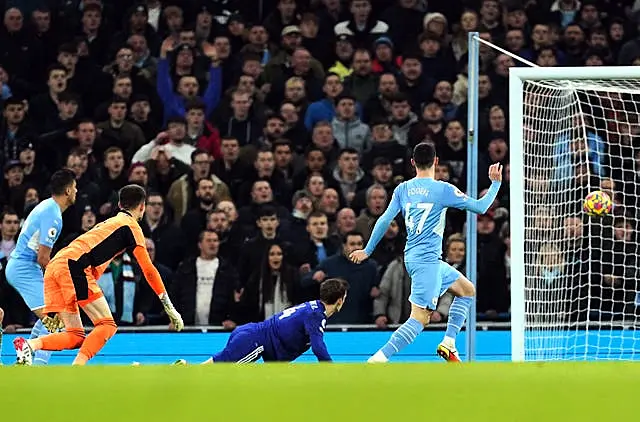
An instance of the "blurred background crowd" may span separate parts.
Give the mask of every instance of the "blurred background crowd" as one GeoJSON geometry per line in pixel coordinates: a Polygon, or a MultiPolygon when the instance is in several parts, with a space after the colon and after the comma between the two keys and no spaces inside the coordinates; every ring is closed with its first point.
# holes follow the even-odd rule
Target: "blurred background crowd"
{"type": "MultiPolygon", "coordinates": [[[[435,176],[466,189],[467,61],[467,32],[479,31],[481,37],[541,66],[626,65],[640,61],[633,0],[530,0],[525,2],[490,0],[149,0],[139,3],[121,0],[4,0],[0,40],[0,165],[3,169],[0,262],[4,266],[25,217],[38,202],[48,197],[47,180],[56,169],[67,167],[77,174],[78,200],[64,215],[64,228],[54,252],[117,211],[117,189],[134,182],[148,189],[146,216],[141,222],[149,251],[187,325],[235,325],[263,319],[291,305],[316,297],[319,283],[326,277],[343,277],[352,285],[344,310],[329,321],[333,324],[394,324],[408,318],[409,279],[403,264],[403,221],[400,217],[392,224],[370,260],[360,266],[350,263],[344,255],[363,247],[397,183],[412,177],[410,149],[421,141],[435,142],[440,160],[435,176]]],[[[478,179],[480,193],[489,186],[487,166],[498,161],[506,165],[502,190],[489,212],[478,217],[478,317],[490,320],[508,319],[510,247],[508,138],[507,134],[508,68],[518,64],[510,57],[483,45],[480,50],[478,179]]],[[[100,282],[119,325],[156,325],[168,322],[133,258],[125,253],[112,263],[100,282]]],[[[448,211],[442,258],[464,272],[464,212],[448,211]]],[[[34,317],[1,275],[0,306],[4,308],[6,331],[31,325],[34,317]]],[[[432,318],[435,323],[446,319],[451,297],[445,294],[432,318]]]]}

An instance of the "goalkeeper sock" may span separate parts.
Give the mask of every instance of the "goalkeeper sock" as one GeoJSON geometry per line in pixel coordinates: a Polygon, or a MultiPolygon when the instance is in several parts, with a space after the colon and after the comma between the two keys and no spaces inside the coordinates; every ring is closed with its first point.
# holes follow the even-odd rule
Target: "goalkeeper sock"
{"type": "Polygon", "coordinates": [[[389,340],[376,354],[377,355],[382,354],[387,360],[396,353],[398,353],[414,341],[417,336],[423,331],[423,324],[417,320],[412,318],[410,318],[394,332],[389,340]]]}
{"type": "Polygon", "coordinates": [[[94,357],[104,346],[107,342],[117,332],[117,326],[115,322],[112,318],[105,318],[94,322],[95,327],[89,334],[80,348],[79,352],[72,365],[85,365],[87,361],[94,357]]]}
{"type": "Polygon", "coordinates": [[[449,346],[455,346],[455,339],[463,326],[473,299],[472,297],[455,297],[450,307],[447,326],[445,334],[445,342],[449,346]]]}
{"type": "MultiPolygon", "coordinates": [[[[51,351],[42,350],[38,350],[35,354],[33,360],[33,365],[47,365],[51,355],[51,351]]],[[[45,327],[40,319],[34,324],[31,332],[30,339],[42,337],[49,334],[47,328],[45,327]]]]}

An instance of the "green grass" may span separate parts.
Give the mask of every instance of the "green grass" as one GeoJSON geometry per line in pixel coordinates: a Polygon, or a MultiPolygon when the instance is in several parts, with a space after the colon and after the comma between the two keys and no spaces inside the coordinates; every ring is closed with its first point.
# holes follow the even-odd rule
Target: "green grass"
{"type": "Polygon", "coordinates": [[[424,364],[363,365],[359,364],[309,365],[198,366],[186,367],[153,366],[141,367],[106,366],[68,367],[0,367],[0,397],[3,421],[14,415],[24,421],[47,422],[103,421],[176,422],[206,421],[237,422],[285,421],[362,422],[384,421],[395,422],[416,418],[428,421],[561,421],[636,420],[639,403],[640,364],[623,363],[473,364],[454,365],[443,364],[424,364]]]}

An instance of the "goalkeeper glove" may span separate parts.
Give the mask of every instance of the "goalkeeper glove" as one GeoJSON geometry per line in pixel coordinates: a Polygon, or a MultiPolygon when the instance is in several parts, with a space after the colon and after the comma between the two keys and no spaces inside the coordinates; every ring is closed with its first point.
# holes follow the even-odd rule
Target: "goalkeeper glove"
{"type": "Polygon", "coordinates": [[[44,316],[41,321],[45,327],[49,332],[54,333],[60,330],[64,330],[64,324],[57,313],[52,317],[48,316],[44,316]]]}
{"type": "Polygon", "coordinates": [[[168,316],[171,322],[177,331],[181,331],[184,327],[184,323],[181,316],[175,308],[171,302],[167,292],[160,294],[159,298],[163,305],[164,309],[168,316]]]}

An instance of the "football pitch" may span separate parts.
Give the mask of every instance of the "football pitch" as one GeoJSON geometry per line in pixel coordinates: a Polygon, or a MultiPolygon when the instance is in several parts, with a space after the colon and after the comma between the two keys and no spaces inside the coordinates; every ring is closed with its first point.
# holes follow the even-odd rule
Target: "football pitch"
{"type": "Polygon", "coordinates": [[[298,365],[294,364],[192,366],[188,367],[152,366],[23,367],[7,366],[0,368],[0,401],[7,421],[12,414],[21,419],[48,422],[67,422],[73,419],[92,421],[180,422],[203,421],[399,421],[412,419],[455,421],[554,421],[635,420],[640,374],[640,364],[599,362],[526,364],[499,363],[443,364],[389,364],[385,365],[341,364],[298,365]]]}

